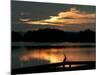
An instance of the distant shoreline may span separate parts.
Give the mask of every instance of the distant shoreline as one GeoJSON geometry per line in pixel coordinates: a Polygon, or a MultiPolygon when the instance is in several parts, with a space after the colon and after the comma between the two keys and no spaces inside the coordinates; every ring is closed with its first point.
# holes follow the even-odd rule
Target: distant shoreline
{"type": "Polygon", "coordinates": [[[12,46],[64,46],[68,47],[66,46],[71,47],[69,46],[73,47],[71,46],[77,46],[75,47],[79,46],[77,47],[82,46],[95,46],[95,43],[75,43],[63,42],[59,43],[61,42],[57,43],[49,43],[51,42],[47,43],[43,43],[31,42],[12,42],[12,46]]]}

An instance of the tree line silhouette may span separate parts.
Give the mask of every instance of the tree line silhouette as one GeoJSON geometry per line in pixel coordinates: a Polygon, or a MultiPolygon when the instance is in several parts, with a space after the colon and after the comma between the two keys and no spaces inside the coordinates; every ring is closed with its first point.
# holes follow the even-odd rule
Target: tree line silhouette
{"type": "Polygon", "coordinates": [[[32,31],[28,31],[26,32],[22,35],[23,32],[18,32],[12,31],[12,37],[11,35],[12,39],[12,42],[95,42],[95,32],[91,30],[88,29],[84,31],[75,32],[61,31],[63,30],[53,29],[45,28],[47,29],[41,29],[32,31]]]}

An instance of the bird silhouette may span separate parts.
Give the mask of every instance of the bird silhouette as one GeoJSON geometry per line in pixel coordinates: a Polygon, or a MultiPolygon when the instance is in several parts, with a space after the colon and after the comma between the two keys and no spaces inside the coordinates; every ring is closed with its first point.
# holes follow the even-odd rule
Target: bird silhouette
{"type": "Polygon", "coordinates": [[[63,64],[63,68],[65,68],[65,63],[67,59],[66,55],[64,54],[63,64]]]}

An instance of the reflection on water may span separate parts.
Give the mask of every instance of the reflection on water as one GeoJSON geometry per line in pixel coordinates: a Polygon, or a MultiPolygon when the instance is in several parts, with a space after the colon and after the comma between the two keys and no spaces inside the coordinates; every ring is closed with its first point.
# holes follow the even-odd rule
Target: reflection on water
{"type": "Polygon", "coordinates": [[[59,49],[55,48],[52,48],[48,49],[33,49],[29,51],[24,53],[20,56],[20,60],[23,61],[29,61],[35,58],[38,59],[47,60],[51,63],[53,63],[62,62],[64,58],[64,53],[66,56],[68,61],[90,61],[95,60],[95,57],[93,48],[82,48],[80,51],[80,48],[57,48],[59,49]]]}
{"type": "MultiPolygon", "coordinates": [[[[17,64],[22,65],[23,61],[25,64],[23,67],[27,66],[25,65],[30,66],[28,65],[33,66],[35,66],[40,64],[53,63],[62,62],[64,58],[64,54],[66,55],[67,59],[67,61],[94,61],[95,59],[95,48],[91,47],[93,48],[49,48],[45,49],[47,48],[42,49],[44,48],[37,49],[39,48],[33,49],[28,49],[24,48],[22,51],[22,49],[17,51],[16,49],[14,53],[13,51],[13,59],[11,60],[19,62],[18,61],[20,62],[18,63],[14,63],[13,61],[13,64],[17,65],[19,65],[17,64]]],[[[16,67],[15,65],[14,67],[16,67]]]]}

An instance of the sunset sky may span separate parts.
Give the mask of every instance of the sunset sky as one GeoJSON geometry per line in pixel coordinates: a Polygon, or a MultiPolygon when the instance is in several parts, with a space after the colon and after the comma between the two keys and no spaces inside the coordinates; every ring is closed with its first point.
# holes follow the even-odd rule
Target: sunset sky
{"type": "Polygon", "coordinates": [[[94,31],[95,31],[96,21],[96,7],[94,6],[79,5],[63,4],[47,3],[30,2],[13,1],[12,2],[12,30],[17,31],[35,30],[36,30],[40,28],[51,28],[60,29],[66,31],[80,31],[88,29],[90,29],[94,31]]]}

